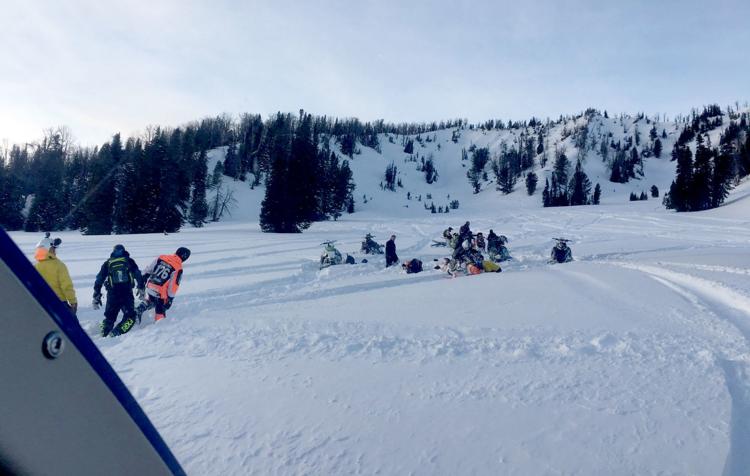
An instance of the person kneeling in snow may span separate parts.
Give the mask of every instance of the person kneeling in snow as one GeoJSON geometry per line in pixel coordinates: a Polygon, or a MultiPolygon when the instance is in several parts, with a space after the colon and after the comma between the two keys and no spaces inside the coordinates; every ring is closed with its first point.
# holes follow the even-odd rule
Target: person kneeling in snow
{"type": "Polygon", "coordinates": [[[180,284],[183,272],[182,265],[190,256],[190,250],[180,246],[173,255],[161,255],[144,270],[144,279],[146,279],[146,300],[139,305],[136,314],[139,322],[143,313],[151,308],[155,308],[155,322],[166,318],[166,312],[171,306],[180,284]]]}
{"type": "Polygon", "coordinates": [[[402,267],[406,272],[407,274],[420,273],[423,269],[423,264],[421,260],[415,258],[410,260],[405,261],[402,265],[402,267]]]}
{"type": "Polygon", "coordinates": [[[133,288],[137,285],[137,293],[139,298],[144,299],[144,280],[136,263],[122,245],[118,244],[114,248],[108,260],[103,263],[94,283],[93,307],[96,311],[102,304],[102,299],[101,289],[103,284],[107,292],[107,299],[104,314],[104,319],[100,325],[102,338],[108,336],[115,328],[115,324],[119,312],[123,311],[123,318],[117,326],[115,336],[128,332],[135,323],[136,312],[134,306],[133,288]]]}

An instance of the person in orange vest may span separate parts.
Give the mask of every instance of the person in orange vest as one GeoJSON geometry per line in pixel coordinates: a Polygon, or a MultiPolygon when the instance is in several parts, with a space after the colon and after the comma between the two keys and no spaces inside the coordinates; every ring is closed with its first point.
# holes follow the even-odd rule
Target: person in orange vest
{"type": "Polygon", "coordinates": [[[34,266],[35,268],[58,297],[75,316],[77,312],[77,300],[73,284],[66,266],[56,255],[56,250],[62,242],[60,238],[51,239],[49,233],[46,233],[44,238],[37,244],[35,258],[37,262],[34,266]]]}
{"type": "MultiPolygon", "coordinates": [[[[140,322],[142,314],[151,308],[155,308],[155,322],[166,318],[166,312],[171,306],[174,298],[179,288],[183,272],[182,265],[191,255],[189,248],[181,247],[172,255],[161,255],[143,270],[143,277],[146,283],[145,301],[140,303],[136,311],[136,320],[140,322]]],[[[111,334],[118,335],[125,332],[114,333],[119,330],[115,328],[111,334]]]]}

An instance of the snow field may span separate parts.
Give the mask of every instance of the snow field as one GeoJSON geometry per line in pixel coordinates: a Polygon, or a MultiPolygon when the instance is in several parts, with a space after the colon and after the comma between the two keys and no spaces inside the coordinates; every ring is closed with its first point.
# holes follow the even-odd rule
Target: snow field
{"type": "MultiPolygon", "coordinates": [[[[750,215],[744,185],[734,192],[726,209],[690,214],[668,213],[651,201],[549,210],[519,206],[445,215],[416,214],[394,218],[375,208],[331,222],[317,223],[301,235],[263,235],[255,222],[231,221],[169,235],[90,237],[64,232],[60,256],[69,266],[81,302],[80,323],[93,336],[102,315],[88,307],[95,274],[114,244],[122,241],[142,268],[157,255],[185,245],[192,249],[181,290],[166,320],[155,324],[148,320],[121,339],[93,338],[129,387],[190,474],[716,474],[741,475],[750,464],[750,346],[750,215]],[[453,279],[432,268],[432,259],[444,256],[445,249],[428,246],[448,224],[457,227],[467,218],[475,231],[492,229],[510,237],[509,250],[516,259],[503,266],[503,273],[453,279]],[[426,272],[409,276],[396,268],[384,269],[383,257],[368,257],[370,263],[317,269],[322,240],[335,238],[340,251],[361,259],[359,244],[366,232],[373,232],[380,243],[395,232],[400,259],[420,257],[426,272]],[[553,235],[573,238],[574,263],[546,265],[553,235]]],[[[31,258],[38,235],[13,233],[13,237],[31,258]]]]}

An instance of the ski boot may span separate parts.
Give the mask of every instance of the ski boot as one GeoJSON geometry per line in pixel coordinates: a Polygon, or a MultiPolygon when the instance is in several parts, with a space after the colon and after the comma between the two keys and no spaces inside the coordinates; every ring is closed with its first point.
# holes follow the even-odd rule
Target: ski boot
{"type": "Polygon", "coordinates": [[[135,324],[134,318],[127,318],[120,322],[121,323],[111,331],[110,335],[114,337],[119,336],[128,332],[135,324]]]}
{"type": "Polygon", "coordinates": [[[114,325],[114,323],[109,321],[105,319],[100,324],[100,334],[102,337],[106,337],[112,332],[114,325]]]}

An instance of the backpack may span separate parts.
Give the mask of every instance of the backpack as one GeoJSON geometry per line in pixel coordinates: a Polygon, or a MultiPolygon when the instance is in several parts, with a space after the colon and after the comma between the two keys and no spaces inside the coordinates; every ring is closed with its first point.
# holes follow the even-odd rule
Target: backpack
{"type": "Polygon", "coordinates": [[[107,263],[108,268],[109,282],[110,286],[127,284],[132,286],[133,278],[130,272],[128,264],[128,258],[124,257],[110,258],[107,263]]]}

